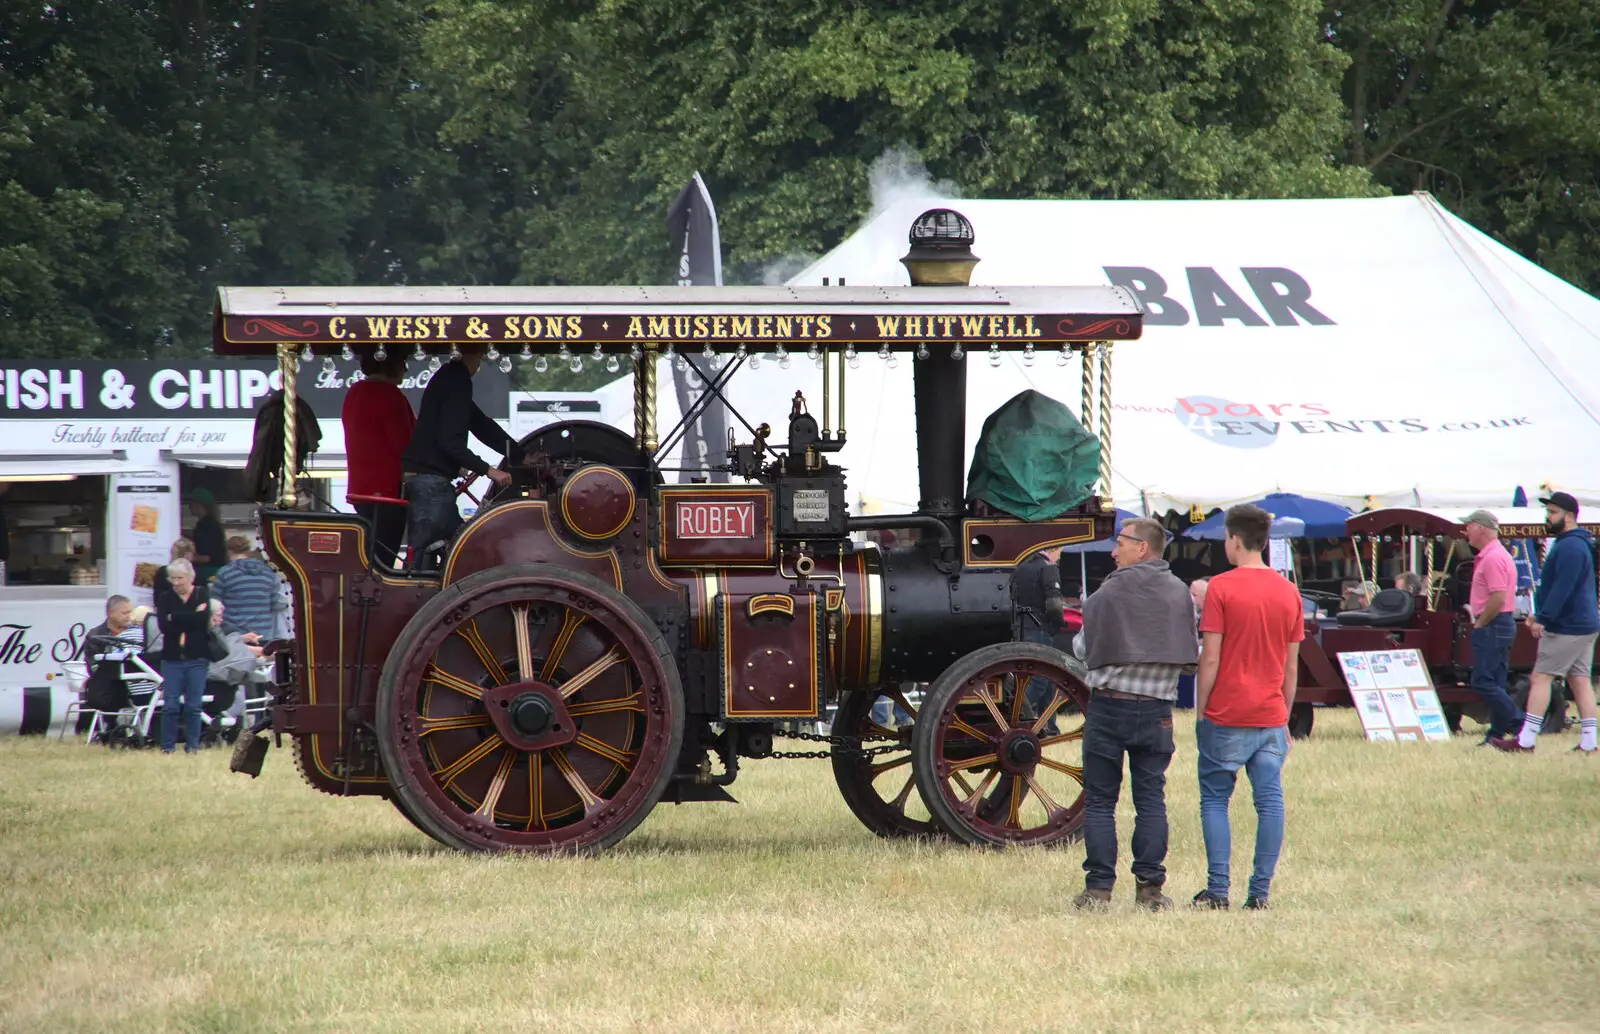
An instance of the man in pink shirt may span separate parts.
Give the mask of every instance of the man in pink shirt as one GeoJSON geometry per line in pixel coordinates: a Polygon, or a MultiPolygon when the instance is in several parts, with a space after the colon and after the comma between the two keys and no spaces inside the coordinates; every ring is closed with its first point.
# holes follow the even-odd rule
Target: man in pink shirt
{"type": "Polygon", "coordinates": [[[1473,623],[1470,641],[1472,655],[1471,688],[1485,701],[1489,714],[1490,724],[1484,743],[1496,737],[1509,736],[1520,727],[1523,717],[1506,692],[1510,648],[1515,636],[1515,625],[1512,608],[1516,585],[1515,562],[1500,541],[1498,520],[1490,511],[1479,509],[1464,517],[1464,537],[1477,552],[1473,569],[1468,608],[1473,623]]]}

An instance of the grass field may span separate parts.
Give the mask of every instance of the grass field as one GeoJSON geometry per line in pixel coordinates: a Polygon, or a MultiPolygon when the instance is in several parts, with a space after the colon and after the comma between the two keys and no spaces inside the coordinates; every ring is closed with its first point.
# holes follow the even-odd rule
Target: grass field
{"type": "MultiPolygon", "coordinates": [[[[1269,914],[1134,911],[1125,850],[1132,814],[1119,815],[1125,853],[1117,905],[1108,915],[1077,915],[1067,902],[1081,886],[1082,849],[988,852],[876,840],[846,812],[825,762],[750,762],[735,789],[745,804],[662,806],[624,845],[598,860],[536,860],[462,856],[439,849],[379,799],[339,801],[302,786],[286,751],[273,751],[260,781],[227,774],[225,752],[167,758],[30,739],[0,742],[0,1028],[6,1031],[617,1031],[1239,1030],[1600,1030],[1600,764],[1568,754],[1574,734],[1546,738],[1532,758],[1477,750],[1467,736],[1441,745],[1367,745],[1351,712],[1321,712],[1315,739],[1295,746],[1285,771],[1290,825],[1269,914]]],[[[1169,891],[1185,899],[1204,883],[1191,723],[1181,721],[1179,750],[1168,784],[1172,826],[1169,891]]],[[[1253,832],[1253,812],[1235,798],[1235,894],[1241,893],[1253,832]]]]}

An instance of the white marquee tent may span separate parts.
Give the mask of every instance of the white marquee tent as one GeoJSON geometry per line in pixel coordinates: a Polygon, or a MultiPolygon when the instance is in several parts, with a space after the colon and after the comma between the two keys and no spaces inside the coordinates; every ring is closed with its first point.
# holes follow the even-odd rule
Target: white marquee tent
{"type": "MultiPolygon", "coordinates": [[[[1116,505],[1140,512],[1219,506],[1283,490],[1350,505],[1505,506],[1520,484],[1532,499],[1545,484],[1573,492],[1586,505],[1600,506],[1600,302],[1454,218],[1426,194],[1378,199],[1253,201],[904,201],[888,207],[791,282],[903,285],[906,230],[922,210],[944,203],[968,216],[976,230],[976,284],[1127,284],[1143,294],[1151,313],[1143,339],[1115,348],[1113,440],[1116,505]]],[[[917,499],[910,356],[893,369],[869,351],[849,374],[847,404],[851,497],[870,512],[913,508],[917,499]]],[[[1013,394],[1030,386],[1077,408],[1080,368],[1046,352],[1027,367],[1020,356],[1006,355],[997,369],[976,352],[969,359],[968,455],[986,416],[1013,394]]],[[[791,395],[799,388],[819,407],[820,375],[799,355],[788,371],[769,360],[734,377],[728,394],[751,422],[769,421],[780,438],[791,395]]],[[[671,389],[661,391],[662,431],[678,419],[671,389]]],[[[631,378],[606,390],[627,401],[631,378]]]]}

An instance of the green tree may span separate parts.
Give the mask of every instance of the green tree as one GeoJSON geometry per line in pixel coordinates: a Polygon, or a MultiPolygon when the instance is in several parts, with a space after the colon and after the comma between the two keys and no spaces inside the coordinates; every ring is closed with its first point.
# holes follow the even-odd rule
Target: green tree
{"type": "Polygon", "coordinates": [[[145,19],[132,9],[106,4],[83,22],[49,7],[25,20],[14,3],[0,26],[0,350],[10,357],[25,354],[86,355],[112,339],[144,345],[159,341],[179,316],[184,242],[176,226],[177,203],[166,144],[123,118],[105,84],[120,83],[122,93],[156,100],[163,53],[153,44],[145,19]]]}
{"type": "Polygon", "coordinates": [[[208,347],[211,296],[216,284],[506,282],[516,271],[516,238],[501,231],[500,218],[517,200],[517,171],[489,163],[475,146],[441,147],[439,98],[418,79],[418,31],[426,13],[416,0],[116,0],[62,0],[54,5],[10,6],[0,29],[0,348],[9,353],[126,355],[200,351],[208,347]]]}
{"type": "Polygon", "coordinates": [[[1329,38],[1352,57],[1343,85],[1348,120],[1343,151],[1349,165],[1369,170],[1378,183],[1397,192],[1427,189],[1458,215],[1542,265],[1592,293],[1600,293],[1600,255],[1594,246],[1600,227],[1600,5],[1588,0],[1351,0],[1323,12],[1329,38]]]}
{"type": "Polygon", "coordinates": [[[1318,6],[1310,2],[1171,4],[1140,0],[1053,3],[946,0],[840,7],[805,1],[617,0],[554,27],[546,5],[447,0],[425,32],[433,79],[457,101],[451,132],[482,140],[551,142],[548,112],[555,105],[578,131],[564,139],[578,174],[565,193],[519,211],[526,230],[520,276],[529,280],[661,280],[667,263],[660,218],[673,191],[698,168],[718,199],[728,263],[747,269],[787,252],[818,252],[838,242],[870,207],[868,168],[885,150],[905,144],[919,153],[931,172],[970,193],[998,197],[1232,197],[1323,196],[1366,192],[1366,173],[1334,161],[1344,124],[1337,90],[1345,59],[1317,33],[1318,6]]]}

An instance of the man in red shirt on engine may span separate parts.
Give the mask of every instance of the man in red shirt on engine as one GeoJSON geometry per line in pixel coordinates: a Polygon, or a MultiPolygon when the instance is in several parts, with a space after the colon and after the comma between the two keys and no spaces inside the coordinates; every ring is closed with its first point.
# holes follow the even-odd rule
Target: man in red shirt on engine
{"type": "MultiPolygon", "coordinates": [[[[405,359],[396,348],[381,361],[368,352],[360,357],[362,378],[349,387],[341,411],[346,447],[349,496],[379,496],[400,499],[401,475],[401,455],[413,435],[416,419],[410,403],[399,386],[405,374],[405,359]]],[[[404,506],[353,501],[354,510],[373,528],[373,558],[380,566],[393,567],[399,553],[407,519],[404,506]]]]}

